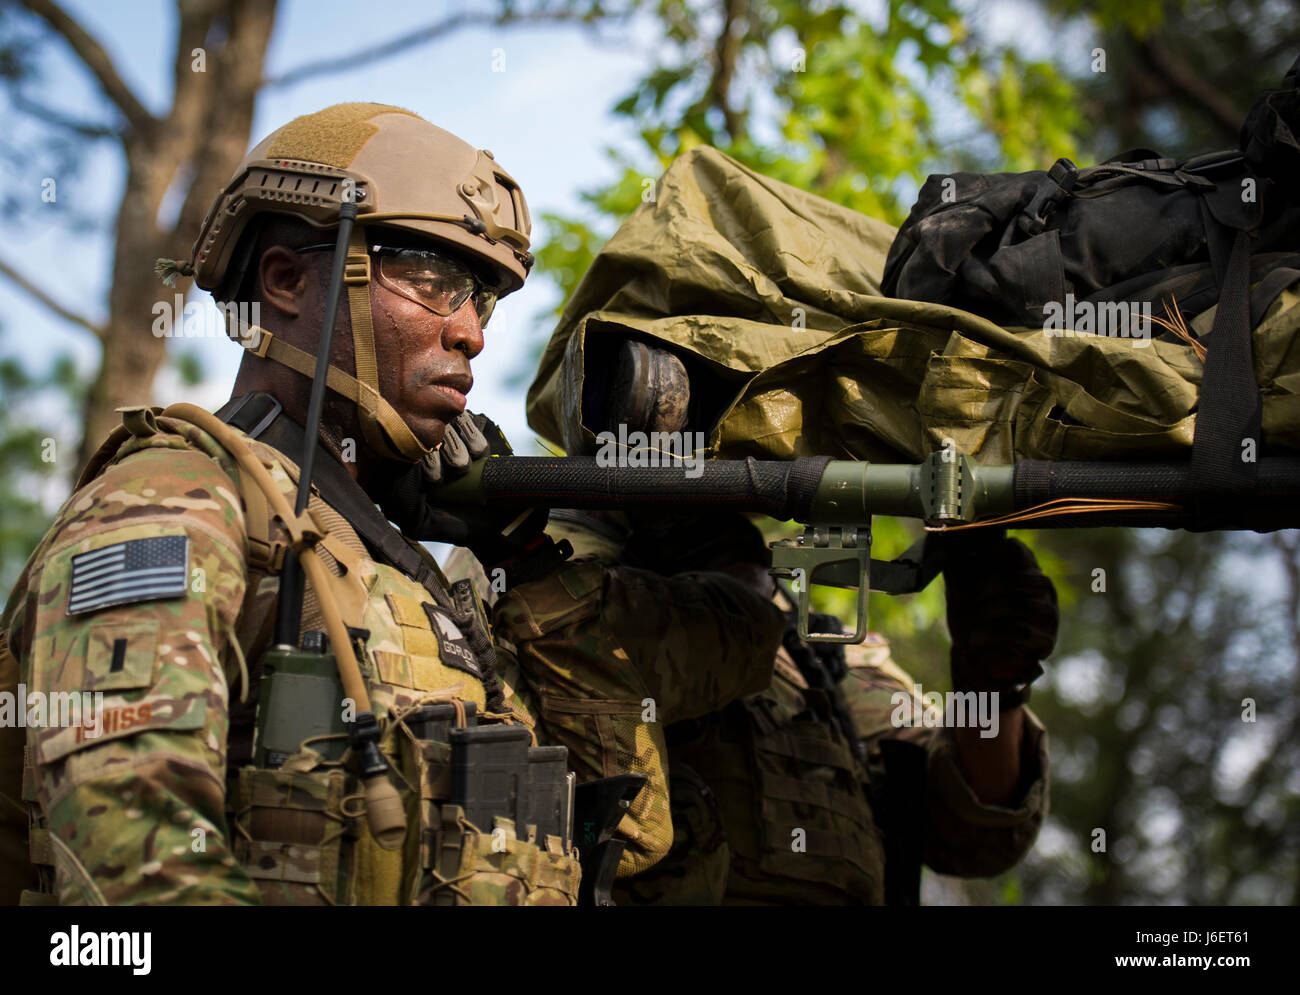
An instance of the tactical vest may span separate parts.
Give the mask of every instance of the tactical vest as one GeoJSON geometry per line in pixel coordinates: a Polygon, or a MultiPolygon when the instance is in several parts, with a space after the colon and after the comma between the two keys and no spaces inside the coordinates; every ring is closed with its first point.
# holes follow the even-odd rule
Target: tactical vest
{"type": "Polygon", "coordinates": [[[884,856],[880,837],[862,786],[865,775],[847,742],[833,726],[825,693],[807,686],[792,663],[782,658],[769,689],[732,703],[720,713],[670,726],[667,731],[672,768],[671,788],[675,834],[693,843],[678,848],[649,872],[624,883],[619,903],[790,904],[884,904],[884,856]]]}
{"type": "MultiPolygon", "coordinates": [[[[234,854],[267,904],[576,905],[581,870],[571,845],[572,780],[564,747],[537,747],[530,716],[504,709],[485,612],[470,584],[448,585],[431,556],[390,529],[383,544],[423,558],[419,576],[376,559],[344,515],[313,493],[307,512],[322,536],[314,542],[382,731],[380,743],[403,803],[407,831],[399,849],[385,849],[370,834],[355,768],[342,729],[269,749],[278,731],[256,715],[263,681],[283,680],[285,673],[264,674],[259,663],[270,639],[280,572],[291,539],[263,491],[229,456],[243,445],[285,491],[291,490],[298,468],[276,449],[188,412],[183,419],[158,409],[135,409],[100,449],[78,482],[78,490],[110,464],[146,447],[156,434],[175,435],[216,459],[238,485],[246,528],[248,572],[245,598],[228,652],[237,658],[244,692],[240,702],[231,684],[227,774],[227,828],[234,854]],[[511,788],[504,794],[492,790],[503,776],[511,788]]],[[[12,860],[14,819],[0,823],[0,858],[30,881],[24,902],[50,904],[54,892],[49,839],[37,802],[29,756],[25,755],[20,790],[6,740],[0,795],[22,798],[29,812],[29,867],[12,860]]],[[[325,627],[321,599],[309,592],[303,611],[303,640],[325,627]]],[[[0,645],[0,685],[17,681],[18,662],[0,645]]],[[[324,703],[335,711],[343,693],[339,690],[324,703]]]]}
{"type": "MultiPolygon", "coordinates": [[[[846,738],[829,692],[812,686],[784,648],[777,654],[775,678],[766,690],[733,702],[719,712],[666,727],[672,843],[667,855],[648,869],[619,880],[614,893],[619,905],[820,904],[884,904],[884,858],[881,836],[862,785],[868,777],[846,738]]],[[[619,562],[627,536],[582,512],[552,511],[550,535],[568,539],[578,555],[592,555],[605,562],[619,562]]]]}

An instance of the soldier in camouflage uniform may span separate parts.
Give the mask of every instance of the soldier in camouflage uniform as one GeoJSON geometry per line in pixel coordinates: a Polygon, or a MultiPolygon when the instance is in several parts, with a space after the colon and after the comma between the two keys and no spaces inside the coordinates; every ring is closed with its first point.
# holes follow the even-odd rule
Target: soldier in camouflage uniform
{"type": "MultiPolygon", "coordinates": [[[[583,555],[551,575],[512,587],[497,599],[492,617],[497,636],[513,648],[537,703],[538,722],[548,739],[569,746],[580,782],[627,772],[643,774],[649,779],[618,827],[628,842],[617,872],[621,878],[646,870],[662,859],[674,844],[675,823],[670,808],[668,723],[705,717],[767,686],[784,625],[780,611],[742,579],[717,566],[713,569],[671,575],[624,568],[611,559],[583,555]]],[[[573,537],[584,554],[589,553],[581,532],[554,518],[547,531],[556,540],[573,537]]]]}
{"type": "MultiPolygon", "coordinates": [[[[416,709],[445,706],[452,726],[534,727],[535,708],[506,649],[490,642],[474,592],[449,584],[425,551],[393,529],[374,504],[435,472],[446,427],[463,412],[471,366],[496,297],[520,287],[530,267],[528,213],[517,185],[493,158],[404,110],[374,104],[344,104],[294,120],[253,149],[206,220],[190,261],[172,266],[223,300],[256,300],[266,318],[262,327],[230,329],[248,351],[221,421],[190,406],[132,410],[88,467],[24,570],[0,623],[0,690],[11,694],[103,693],[95,724],[1,729],[0,900],[45,903],[573,904],[580,870],[567,838],[501,817],[476,826],[451,802],[447,737],[422,735],[416,709]],[[361,797],[354,753],[338,759],[327,736],[303,741],[274,767],[254,765],[254,719],[263,650],[283,638],[272,632],[285,554],[292,548],[312,571],[295,643],[328,629],[336,657],[356,657],[357,681],[379,723],[386,789],[401,801],[397,822],[385,825],[361,797]],[[347,307],[339,312],[312,496],[305,517],[290,513],[330,258],[340,205],[349,199],[361,210],[346,261],[347,307]]],[[[460,526],[483,560],[521,576],[558,557],[533,531],[487,519],[460,526]]]]}
{"type": "MultiPolygon", "coordinates": [[[[606,655],[608,671],[622,674],[624,693],[604,708],[629,716],[627,735],[665,743],[670,780],[672,850],[653,866],[623,862],[616,896],[621,904],[835,904],[914,900],[920,861],[943,873],[981,877],[1005,871],[1022,857],[1035,837],[1047,809],[1047,754],[1044,727],[1019,701],[1054,642],[1057,619],[1054,591],[1025,546],[1008,539],[977,540],[953,551],[947,571],[955,688],[1000,692],[1004,705],[998,735],[985,740],[975,728],[941,728],[942,715],[922,721],[927,704],[914,698],[914,682],[891,661],[887,642],[875,634],[830,666],[794,635],[792,621],[782,642],[750,643],[775,655],[774,673],[766,686],[743,688],[711,646],[663,639],[666,610],[645,595],[676,580],[707,578],[722,568],[789,610],[762,569],[767,557],[760,536],[738,516],[678,521],[636,529],[621,515],[556,512],[549,533],[569,541],[576,551],[566,575],[589,578],[581,584],[559,574],[513,588],[494,607],[498,630],[515,639],[522,660],[536,654],[554,675],[591,667],[581,656],[606,655]],[[641,693],[659,706],[638,730],[632,712],[641,693]],[[912,724],[901,728],[899,702],[906,699],[912,724]]],[[[590,707],[558,694],[542,718],[571,725],[593,721],[590,707]]],[[[771,635],[771,617],[757,614],[735,620],[738,632],[753,624],[771,635]]]]}

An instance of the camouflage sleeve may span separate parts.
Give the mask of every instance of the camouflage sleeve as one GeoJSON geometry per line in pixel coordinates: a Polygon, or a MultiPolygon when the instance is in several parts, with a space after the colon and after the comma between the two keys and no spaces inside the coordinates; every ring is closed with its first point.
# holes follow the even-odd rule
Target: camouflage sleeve
{"type": "MultiPolygon", "coordinates": [[[[544,734],[544,730],[537,730],[537,718],[539,711],[536,698],[521,672],[514,646],[498,636],[495,641],[495,648],[497,676],[501,683],[506,708],[522,723],[529,726],[535,733],[544,734]]],[[[549,745],[540,738],[539,745],[549,745]]]]}
{"type": "Polygon", "coordinates": [[[926,826],[925,863],[939,873],[982,878],[1004,872],[1023,858],[1035,839],[1048,810],[1048,759],[1046,730],[1036,716],[1026,707],[1021,759],[1021,794],[1014,808],[981,803],[958,767],[955,740],[950,729],[943,728],[944,714],[917,696],[915,682],[891,660],[888,644],[874,633],[862,647],[848,647],[848,672],[840,686],[859,735],[869,753],[878,756],[880,740],[888,737],[911,741],[926,749],[926,826]]]}
{"type": "Polygon", "coordinates": [[[629,844],[618,872],[624,877],[649,867],[667,853],[672,841],[663,725],[717,710],[734,698],[761,690],[769,683],[784,621],[778,609],[725,574],[685,574],[669,577],[586,559],[572,562],[548,577],[511,589],[497,601],[494,620],[499,632],[516,647],[519,665],[534,696],[546,738],[567,746],[580,782],[630,771],[646,774],[649,779],[619,827],[629,844]]]}
{"type": "Polygon", "coordinates": [[[41,561],[30,573],[17,647],[28,692],[29,739],[40,806],[47,822],[60,904],[256,904],[259,895],[231,853],[225,816],[224,789],[229,677],[221,661],[245,592],[245,550],[241,503],[232,481],[211,458],[195,450],[164,447],[141,450],[113,465],[67,501],[43,543],[41,561]]]}

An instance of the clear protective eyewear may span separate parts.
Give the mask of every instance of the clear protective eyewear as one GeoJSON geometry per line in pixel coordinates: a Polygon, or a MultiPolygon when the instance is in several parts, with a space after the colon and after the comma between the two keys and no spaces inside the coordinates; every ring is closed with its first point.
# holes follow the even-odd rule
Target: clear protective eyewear
{"type": "MultiPolygon", "coordinates": [[[[493,311],[501,288],[486,284],[460,259],[433,250],[397,247],[374,244],[369,247],[369,252],[378,257],[377,278],[388,289],[442,316],[452,316],[471,299],[481,327],[486,327],[493,311]]],[[[335,248],[334,243],[323,243],[294,250],[300,253],[335,248]]]]}

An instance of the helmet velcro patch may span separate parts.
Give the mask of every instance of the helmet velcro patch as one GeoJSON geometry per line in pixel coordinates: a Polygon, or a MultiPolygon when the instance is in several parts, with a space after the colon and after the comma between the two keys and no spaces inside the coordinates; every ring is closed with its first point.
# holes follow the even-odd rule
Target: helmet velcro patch
{"type": "Polygon", "coordinates": [[[347,168],[364,145],[378,130],[377,126],[368,123],[369,119],[382,114],[395,113],[418,117],[414,113],[401,108],[375,103],[345,103],[332,106],[317,112],[299,117],[280,129],[265,154],[269,158],[286,158],[325,164],[338,168],[347,168]]]}

